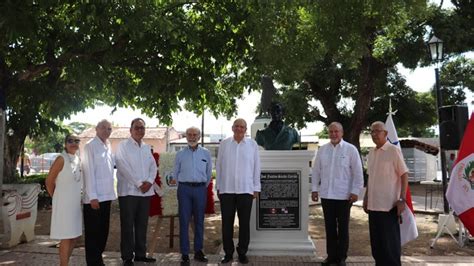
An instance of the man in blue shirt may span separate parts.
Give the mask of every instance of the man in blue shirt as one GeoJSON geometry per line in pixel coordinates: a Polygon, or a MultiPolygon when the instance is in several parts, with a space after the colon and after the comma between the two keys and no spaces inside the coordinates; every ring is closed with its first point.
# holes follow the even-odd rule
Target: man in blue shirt
{"type": "Polygon", "coordinates": [[[187,147],[177,153],[174,166],[174,182],[178,181],[178,189],[177,193],[179,206],[180,242],[180,248],[182,255],[182,263],[189,263],[189,238],[188,234],[189,226],[189,221],[193,216],[194,228],[194,259],[201,262],[209,262],[203,251],[204,216],[205,212],[207,196],[207,187],[210,181],[212,170],[212,165],[210,153],[207,149],[198,145],[201,133],[199,129],[195,127],[191,127],[186,130],[187,147]]]}

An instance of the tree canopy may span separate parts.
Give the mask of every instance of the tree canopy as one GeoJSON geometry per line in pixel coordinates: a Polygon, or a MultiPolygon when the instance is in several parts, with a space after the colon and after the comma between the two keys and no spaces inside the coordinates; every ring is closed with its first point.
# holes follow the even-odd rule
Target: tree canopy
{"type": "Polygon", "coordinates": [[[340,121],[345,127],[345,138],[358,146],[360,133],[367,125],[372,112],[380,113],[381,110],[373,107],[388,103],[388,95],[398,95],[416,100],[415,93],[405,86],[400,77],[396,75],[396,65],[401,62],[407,67],[416,67],[419,61],[426,56],[424,36],[426,32],[425,24],[431,13],[425,1],[341,1],[305,1],[258,3],[249,7],[250,12],[249,20],[252,25],[256,64],[263,73],[272,77],[283,86],[280,97],[287,105],[287,120],[302,128],[306,122],[321,121],[327,124],[333,121],[340,121]]]}
{"type": "Polygon", "coordinates": [[[25,1],[20,4],[13,1],[0,2],[0,90],[6,98],[7,126],[12,133],[6,137],[5,177],[13,176],[14,162],[27,135],[33,136],[59,130],[55,122],[94,105],[98,99],[113,106],[130,106],[139,108],[148,115],[157,117],[164,123],[170,123],[171,114],[180,109],[180,101],[186,101],[189,108],[198,114],[205,106],[216,114],[231,114],[234,110],[235,101],[244,91],[240,72],[245,67],[240,63],[245,61],[249,45],[243,33],[246,29],[243,14],[233,2],[212,2],[192,3],[149,1],[140,1],[132,4],[103,1],[86,3],[82,1],[65,2],[59,1],[25,1]]]}
{"type": "MultiPolygon", "coordinates": [[[[187,109],[199,114],[206,108],[214,114],[231,115],[236,111],[235,103],[245,90],[259,89],[260,75],[269,75],[282,86],[279,97],[287,104],[288,120],[300,127],[310,121],[340,121],[345,127],[345,138],[358,146],[358,136],[371,119],[378,119],[390,96],[400,114],[406,112],[406,118],[418,119],[420,127],[411,129],[412,133],[433,122],[433,95],[414,93],[396,72],[398,62],[409,68],[428,64],[424,39],[431,29],[450,47],[449,53],[455,54],[472,49],[472,34],[462,36],[462,43],[454,33],[472,32],[472,5],[469,0],[454,0],[456,9],[452,11],[441,10],[434,6],[428,6],[426,0],[354,1],[350,0],[304,1],[205,1],[193,2],[156,1],[120,2],[98,1],[92,2],[30,1],[12,1],[0,2],[0,93],[6,100],[8,134],[5,143],[5,177],[13,176],[14,163],[27,135],[33,137],[59,130],[56,122],[94,105],[99,101],[117,107],[127,106],[141,109],[145,114],[159,118],[161,123],[169,124],[173,112],[180,110],[182,102],[187,109]],[[456,27],[446,26],[446,21],[455,21],[456,27]]],[[[458,68],[452,59],[452,77],[468,76],[470,72],[465,73],[466,62],[458,68]]],[[[472,86],[463,77],[445,85],[457,90],[461,86],[472,86]]]]}
{"type": "MultiPolygon", "coordinates": [[[[399,110],[397,120],[404,133],[413,136],[423,136],[430,135],[429,127],[436,123],[435,97],[429,93],[417,93],[405,85],[405,80],[397,72],[397,66],[401,63],[404,67],[413,68],[430,64],[426,44],[427,37],[434,32],[439,37],[449,39],[455,34],[443,29],[441,20],[456,20],[461,29],[472,30],[472,20],[460,18],[467,13],[459,9],[469,9],[473,5],[465,1],[453,11],[440,10],[436,5],[428,5],[427,1],[332,1],[257,2],[249,7],[249,22],[252,26],[252,39],[255,54],[254,61],[260,72],[273,77],[275,81],[282,85],[279,97],[287,107],[287,121],[302,128],[307,122],[321,121],[327,124],[333,121],[340,121],[345,128],[345,139],[358,146],[360,133],[374,120],[385,120],[390,97],[395,110],[399,110]]],[[[457,85],[448,85],[444,91],[446,102],[461,102],[464,96],[457,85]]],[[[465,51],[471,47],[463,44],[446,50],[451,57],[465,51]]],[[[456,73],[468,71],[465,63],[456,73]]],[[[457,81],[465,80],[469,75],[463,74],[457,81]]],[[[458,41],[447,41],[447,46],[458,41]]],[[[469,35],[463,39],[469,39],[473,35],[469,35]]]]}

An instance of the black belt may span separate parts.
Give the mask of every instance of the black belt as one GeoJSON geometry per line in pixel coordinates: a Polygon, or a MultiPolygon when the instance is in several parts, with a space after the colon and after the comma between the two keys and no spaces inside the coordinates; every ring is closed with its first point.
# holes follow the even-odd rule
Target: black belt
{"type": "Polygon", "coordinates": [[[188,186],[195,187],[205,186],[206,184],[206,182],[179,182],[179,185],[184,185],[188,186]]]}

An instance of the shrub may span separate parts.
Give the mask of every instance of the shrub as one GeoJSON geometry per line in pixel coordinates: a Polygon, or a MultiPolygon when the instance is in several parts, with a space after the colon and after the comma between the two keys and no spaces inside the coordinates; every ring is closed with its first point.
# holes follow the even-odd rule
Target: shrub
{"type": "Polygon", "coordinates": [[[17,180],[19,184],[29,184],[36,183],[40,184],[40,191],[38,197],[38,208],[43,208],[47,207],[51,205],[52,200],[47,191],[46,188],[45,182],[47,175],[46,173],[42,174],[38,174],[26,176],[17,180]]]}

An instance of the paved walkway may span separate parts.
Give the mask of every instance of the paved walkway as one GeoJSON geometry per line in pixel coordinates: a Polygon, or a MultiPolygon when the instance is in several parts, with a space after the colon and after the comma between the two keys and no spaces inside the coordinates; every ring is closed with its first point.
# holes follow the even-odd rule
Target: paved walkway
{"type": "MultiPolygon", "coordinates": [[[[38,236],[35,241],[25,244],[20,245],[9,250],[0,251],[0,265],[59,265],[58,250],[54,246],[56,242],[50,241],[47,236],[38,236]]],[[[249,265],[275,266],[294,265],[319,265],[323,258],[315,255],[313,256],[281,256],[275,257],[249,256],[250,261],[249,265]]],[[[421,257],[402,257],[402,261],[403,265],[474,265],[474,257],[457,256],[445,257],[434,257],[425,256],[421,257]]],[[[137,263],[136,265],[180,265],[180,253],[169,253],[167,254],[155,254],[154,256],[158,261],[154,264],[137,263]]],[[[85,265],[84,248],[76,248],[71,259],[70,265],[85,265]]],[[[353,257],[348,258],[347,265],[374,265],[374,260],[370,257],[353,257]]],[[[106,265],[121,265],[120,253],[116,252],[105,252],[105,261],[106,265]]],[[[218,265],[222,255],[209,255],[209,262],[207,265],[218,265]]],[[[192,261],[191,265],[205,265],[207,264],[192,261]]],[[[239,265],[236,259],[232,264],[226,265],[239,265]]]]}
{"type": "MultiPolygon", "coordinates": [[[[51,241],[48,236],[37,236],[35,241],[17,246],[8,250],[0,251],[0,265],[59,265],[58,250],[56,247],[56,241],[51,241]]],[[[323,240],[316,243],[318,254],[311,256],[280,256],[276,257],[254,256],[249,256],[250,262],[248,265],[277,266],[312,265],[319,265],[324,258],[318,255],[325,253],[323,240]]],[[[410,257],[404,256],[402,259],[402,265],[474,265],[474,256],[432,256],[410,257]]],[[[157,254],[153,255],[158,261],[154,264],[136,263],[137,266],[142,265],[180,265],[181,254],[177,253],[157,254]]],[[[373,257],[363,256],[350,256],[347,261],[347,265],[374,265],[373,257]]],[[[70,265],[85,265],[85,256],[84,247],[75,249],[71,258],[70,265]]],[[[104,258],[106,265],[121,265],[120,252],[104,252],[104,258]]],[[[223,253],[221,250],[221,254],[209,255],[209,262],[208,264],[191,261],[191,265],[218,265],[223,253]]],[[[238,261],[235,259],[233,263],[228,265],[239,265],[238,261]]]]}
{"type": "MultiPolygon", "coordinates": [[[[35,241],[17,246],[8,250],[0,250],[0,265],[59,265],[58,250],[55,246],[57,242],[50,240],[48,236],[37,236],[35,241]]],[[[319,265],[323,258],[321,254],[325,253],[324,241],[316,241],[317,253],[313,256],[281,256],[275,257],[253,256],[249,256],[250,262],[248,265],[279,266],[292,265],[319,265]]],[[[420,257],[402,257],[402,265],[474,265],[474,256],[469,257],[465,256],[424,256],[420,257]]],[[[413,196],[413,200],[415,211],[424,212],[442,212],[443,205],[441,195],[437,194],[433,194],[433,199],[432,208],[425,209],[425,196],[413,196]]],[[[153,254],[158,261],[154,264],[137,263],[136,265],[179,265],[181,256],[179,253],[170,253],[166,254],[153,254]]],[[[373,257],[363,256],[353,256],[348,258],[347,265],[374,265],[373,257]]],[[[85,265],[85,256],[84,248],[76,248],[70,261],[70,265],[85,265]]],[[[116,252],[105,252],[105,261],[106,265],[121,265],[120,253],[116,252]]],[[[222,255],[209,255],[209,262],[207,265],[218,265],[222,255]]],[[[191,261],[191,265],[206,265],[206,264],[191,261]]],[[[236,259],[232,264],[226,265],[240,265],[236,259]]],[[[427,204],[429,208],[429,198],[427,204]]],[[[361,204],[359,201],[356,205],[361,204]]]]}

